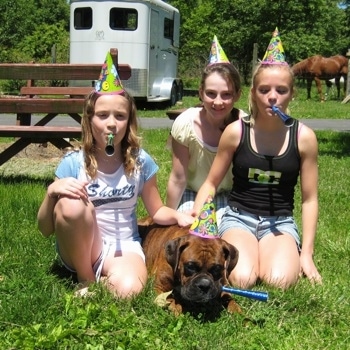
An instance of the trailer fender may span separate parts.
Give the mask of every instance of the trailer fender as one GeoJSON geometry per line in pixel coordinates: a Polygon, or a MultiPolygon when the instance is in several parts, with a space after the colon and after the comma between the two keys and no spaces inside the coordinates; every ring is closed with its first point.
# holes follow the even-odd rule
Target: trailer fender
{"type": "Polygon", "coordinates": [[[183,85],[181,79],[171,78],[164,78],[161,83],[160,86],[160,96],[165,97],[169,100],[169,104],[172,106],[176,104],[176,102],[182,99],[183,91],[183,85]]]}

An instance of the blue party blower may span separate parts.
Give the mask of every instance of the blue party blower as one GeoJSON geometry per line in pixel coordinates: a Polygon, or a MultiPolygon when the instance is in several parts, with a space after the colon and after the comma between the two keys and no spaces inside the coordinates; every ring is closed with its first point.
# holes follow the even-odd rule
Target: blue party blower
{"type": "Polygon", "coordinates": [[[235,288],[231,287],[223,286],[222,289],[223,292],[226,292],[237,295],[253,299],[260,301],[267,302],[268,298],[268,293],[266,292],[256,291],[240,289],[235,288]]]}
{"type": "Polygon", "coordinates": [[[277,107],[273,105],[272,108],[271,106],[273,112],[279,116],[287,127],[291,127],[294,123],[294,119],[288,115],[284,113],[277,107]]]}

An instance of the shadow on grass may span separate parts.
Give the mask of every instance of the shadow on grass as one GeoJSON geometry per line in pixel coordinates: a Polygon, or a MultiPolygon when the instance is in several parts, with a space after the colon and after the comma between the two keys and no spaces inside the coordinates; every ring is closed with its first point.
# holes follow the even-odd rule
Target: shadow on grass
{"type": "Polygon", "coordinates": [[[344,132],[333,132],[317,131],[316,133],[319,145],[319,156],[331,156],[339,158],[350,156],[350,133],[344,132]]]}
{"type": "Polygon", "coordinates": [[[170,108],[171,107],[169,103],[169,101],[159,102],[149,102],[140,100],[136,100],[135,102],[136,104],[137,110],[166,110],[170,108]]]}
{"type": "Polygon", "coordinates": [[[64,282],[66,285],[73,289],[78,283],[77,274],[70,271],[62,265],[59,261],[55,259],[51,265],[49,269],[49,273],[53,275],[64,282]]]}
{"type": "Polygon", "coordinates": [[[44,178],[34,177],[31,175],[22,175],[24,174],[18,175],[13,174],[9,175],[5,175],[0,173],[0,183],[7,184],[29,183],[34,184],[43,185],[45,188],[54,181],[53,180],[52,178],[44,178]]]}

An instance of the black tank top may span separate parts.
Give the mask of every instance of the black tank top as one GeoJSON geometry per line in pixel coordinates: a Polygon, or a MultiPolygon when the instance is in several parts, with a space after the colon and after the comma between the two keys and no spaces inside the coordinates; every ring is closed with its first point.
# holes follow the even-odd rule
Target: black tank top
{"type": "Polygon", "coordinates": [[[298,179],[300,167],[300,155],[298,149],[298,130],[299,122],[295,120],[294,125],[290,128],[288,145],[286,150],[282,155],[276,156],[266,156],[258,154],[252,149],[250,135],[250,125],[242,121],[242,135],[240,143],[233,157],[233,187],[228,199],[228,204],[233,207],[244,210],[256,215],[265,216],[292,216],[294,207],[294,190],[298,179]]]}

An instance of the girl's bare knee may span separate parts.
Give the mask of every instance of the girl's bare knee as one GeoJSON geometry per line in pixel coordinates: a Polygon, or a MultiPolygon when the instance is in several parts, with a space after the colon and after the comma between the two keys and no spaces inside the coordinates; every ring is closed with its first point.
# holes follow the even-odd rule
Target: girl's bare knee
{"type": "Polygon", "coordinates": [[[278,269],[272,271],[268,274],[263,276],[261,276],[261,279],[268,284],[277,288],[284,289],[286,289],[297,283],[299,277],[298,273],[288,273],[287,271],[283,271],[278,269]]]}
{"type": "Polygon", "coordinates": [[[86,203],[80,199],[72,199],[65,197],[61,197],[58,201],[55,208],[55,215],[57,219],[61,219],[66,222],[73,221],[81,220],[82,218],[86,217],[86,213],[91,211],[90,205],[86,203]]]}
{"type": "Polygon", "coordinates": [[[257,281],[257,276],[255,272],[250,270],[251,271],[245,270],[247,271],[235,271],[230,275],[229,280],[230,284],[233,285],[237,286],[241,288],[249,288],[255,285],[257,281]]]}
{"type": "Polygon", "coordinates": [[[111,274],[107,279],[106,284],[110,291],[118,297],[122,298],[126,298],[131,297],[140,293],[143,289],[146,283],[145,279],[135,275],[125,275],[121,276],[116,274],[111,274]]]}

